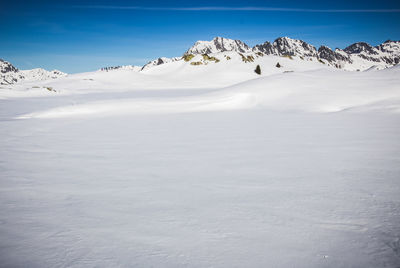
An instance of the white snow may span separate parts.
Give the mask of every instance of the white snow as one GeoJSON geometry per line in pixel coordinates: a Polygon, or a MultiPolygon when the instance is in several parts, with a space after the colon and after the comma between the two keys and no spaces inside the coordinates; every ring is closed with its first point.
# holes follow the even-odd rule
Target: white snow
{"type": "Polygon", "coordinates": [[[400,260],[400,85],[399,67],[365,72],[350,72],[333,69],[318,62],[272,56],[256,58],[253,63],[239,64],[242,57],[235,52],[210,54],[221,60],[217,63],[204,61],[204,65],[194,66],[181,60],[152,67],[142,72],[127,69],[76,74],[54,80],[24,82],[0,87],[0,267],[398,267],[400,260]],[[261,77],[253,72],[258,63],[261,67],[261,77]],[[279,60],[282,68],[274,67],[279,60]]]}

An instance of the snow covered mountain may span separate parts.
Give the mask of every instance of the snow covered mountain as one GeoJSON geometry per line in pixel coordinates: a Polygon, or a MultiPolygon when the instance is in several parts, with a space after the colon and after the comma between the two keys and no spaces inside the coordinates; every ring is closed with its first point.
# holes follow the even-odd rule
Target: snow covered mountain
{"type": "Polygon", "coordinates": [[[19,70],[10,63],[1,59],[0,60],[0,85],[4,85],[13,84],[22,81],[33,81],[42,80],[53,79],[66,76],[67,74],[57,70],[49,71],[41,68],[37,68],[29,70],[19,70]]]}
{"type": "Polygon", "coordinates": [[[375,47],[363,42],[356,43],[349,46],[342,50],[338,48],[334,50],[326,46],[321,46],[317,49],[312,45],[302,40],[293,39],[288,37],[280,37],[271,43],[267,41],[264,43],[256,45],[252,48],[242,41],[219,37],[215,37],[212,41],[198,41],[184,53],[182,58],[160,58],[150,62],[141,69],[145,70],[155,66],[176,61],[183,60],[192,65],[201,65],[209,62],[209,58],[214,58],[213,62],[217,63],[222,59],[228,59],[232,58],[231,53],[238,53],[242,58],[244,63],[252,62],[257,58],[267,56],[275,56],[286,57],[295,60],[315,61],[327,66],[352,71],[363,71],[372,68],[383,69],[400,63],[400,41],[393,41],[389,40],[375,47]]]}
{"type": "Polygon", "coordinates": [[[389,61],[389,63],[396,64],[400,63],[400,41],[394,41],[388,40],[378,46],[376,48],[383,53],[388,53],[386,54],[391,55],[392,59],[391,60],[385,59],[389,61]]]}
{"type": "MultiPolygon", "coordinates": [[[[280,37],[273,41],[272,43],[268,41],[251,47],[242,41],[220,37],[216,37],[210,41],[198,41],[184,53],[182,57],[172,57],[174,58],[161,57],[151,61],[141,67],[130,65],[100,68],[100,71],[121,70],[126,70],[138,72],[147,71],[161,65],[166,65],[162,72],[169,72],[174,69],[173,63],[178,62],[196,69],[200,65],[217,64],[221,62],[225,62],[224,67],[216,68],[221,72],[227,67],[231,68],[235,65],[240,64],[259,64],[264,68],[274,68],[277,63],[283,61],[282,57],[297,63],[293,64],[284,63],[286,67],[294,65],[298,70],[302,65],[306,69],[310,69],[309,62],[313,62],[313,68],[319,68],[326,66],[351,71],[362,71],[374,69],[384,69],[399,64],[400,60],[400,41],[394,41],[388,40],[381,44],[376,46],[372,46],[364,42],[355,43],[343,49],[336,48],[335,50],[323,45],[318,48],[302,40],[294,39],[287,37],[280,37]]],[[[0,59],[0,84],[13,84],[22,81],[30,81],[52,79],[65,76],[66,74],[57,70],[49,71],[40,68],[29,70],[19,70],[10,63],[0,59]]],[[[290,69],[280,68],[280,72],[293,71],[290,69]]]]}
{"type": "Polygon", "coordinates": [[[380,64],[395,65],[399,63],[400,59],[400,41],[394,41],[388,40],[383,43],[379,45],[374,47],[364,42],[359,42],[351,45],[344,49],[343,51],[352,56],[352,57],[364,62],[364,64],[368,62],[374,62],[380,64]]]}

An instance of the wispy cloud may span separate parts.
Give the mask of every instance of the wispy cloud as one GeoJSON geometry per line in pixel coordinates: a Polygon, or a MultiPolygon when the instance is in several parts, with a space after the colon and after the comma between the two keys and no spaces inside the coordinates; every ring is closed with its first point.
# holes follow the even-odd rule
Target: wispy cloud
{"type": "Polygon", "coordinates": [[[282,12],[300,12],[323,13],[399,13],[400,9],[315,9],[293,8],[267,7],[225,7],[221,6],[195,7],[155,7],[133,6],[122,6],[100,5],[77,5],[72,8],[91,9],[104,9],[127,10],[136,10],[159,11],[259,11],[282,12]]]}

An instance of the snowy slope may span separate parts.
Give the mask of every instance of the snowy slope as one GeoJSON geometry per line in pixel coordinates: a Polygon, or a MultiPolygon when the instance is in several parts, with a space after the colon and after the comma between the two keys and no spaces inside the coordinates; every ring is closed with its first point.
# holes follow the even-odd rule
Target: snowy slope
{"type": "Polygon", "coordinates": [[[209,55],[206,59],[197,54],[191,61],[204,63],[196,66],[182,60],[159,65],[141,72],[123,69],[76,74],[53,80],[34,81],[1,87],[0,108],[0,267],[312,267],[398,267],[400,243],[400,189],[399,185],[400,163],[400,66],[364,72],[347,72],[330,67],[317,61],[275,56],[260,56],[246,63],[238,52],[226,52],[209,55]],[[254,73],[255,64],[261,65],[261,76],[254,73]],[[275,67],[277,60],[283,67],[275,67]]]}
{"type": "Polygon", "coordinates": [[[118,66],[92,72],[68,75],[39,69],[20,71],[6,61],[0,61],[0,75],[4,84],[0,88],[0,267],[298,267],[302,268],[337,267],[381,267],[398,268],[400,247],[400,66],[398,60],[399,42],[388,41],[376,47],[362,43],[344,49],[316,48],[300,40],[282,38],[250,48],[239,41],[217,38],[212,41],[196,43],[182,58],[159,58],[140,68],[136,66],[118,66]],[[260,76],[254,70],[258,64],[261,70],[260,76]]]}
{"type": "MultiPolygon", "coordinates": [[[[377,109],[400,114],[400,89],[398,85],[400,74],[400,68],[394,68],[385,70],[360,73],[353,73],[321,69],[302,72],[279,73],[253,79],[221,89],[216,92],[192,97],[184,97],[168,100],[141,100],[128,98],[103,101],[98,101],[59,107],[52,109],[23,115],[18,118],[48,118],[90,116],[109,116],[122,114],[165,113],[178,113],[246,109],[266,109],[280,111],[292,111],[315,112],[320,113],[372,109],[377,109]]],[[[208,83],[208,87],[214,86],[212,77],[208,83]]]]}
{"type": "Polygon", "coordinates": [[[29,95],[34,96],[53,95],[56,93],[47,91],[47,86],[56,91],[58,95],[63,94],[83,94],[97,92],[107,92],[112,88],[112,92],[121,92],[143,90],[151,90],[171,88],[178,89],[190,89],[209,88],[210,84],[214,88],[219,88],[229,86],[252,79],[260,77],[254,71],[257,65],[261,66],[261,77],[287,72],[297,72],[310,70],[325,69],[329,67],[316,61],[274,56],[263,57],[250,53],[240,55],[236,52],[226,52],[222,53],[209,54],[208,58],[201,55],[197,55],[189,61],[180,60],[147,68],[139,72],[135,70],[123,69],[118,69],[110,71],[100,71],[68,75],[68,76],[53,80],[37,81],[26,82],[18,84],[12,87],[12,90],[4,90],[0,91],[0,98],[16,97],[29,95]],[[244,62],[243,57],[254,56],[251,61],[244,62]],[[212,59],[213,56],[220,61],[218,62],[212,59]],[[191,63],[200,63],[202,65],[192,65],[191,63]],[[276,64],[279,63],[281,67],[277,69],[276,64]]]}

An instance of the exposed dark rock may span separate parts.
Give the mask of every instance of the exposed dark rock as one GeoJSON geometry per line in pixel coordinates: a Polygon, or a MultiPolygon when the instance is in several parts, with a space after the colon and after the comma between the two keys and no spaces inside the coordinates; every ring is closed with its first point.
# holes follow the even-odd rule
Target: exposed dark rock
{"type": "Polygon", "coordinates": [[[318,50],[318,55],[320,59],[323,59],[331,63],[338,61],[343,61],[347,62],[352,63],[352,61],[349,56],[345,56],[330,49],[329,47],[325,46],[321,46],[318,50]]]}
{"type": "Polygon", "coordinates": [[[18,69],[15,67],[10,63],[1,59],[0,60],[0,72],[3,73],[14,72],[18,72],[18,69]]]}
{"type": "Polygon", "coordinates": [[[274,54],[275,50],[271,43],[267,41],[265,43],[258,45],[254,46],[252,50],[255,52],[260,52],[266,55],[270,55],[274,54]]]}
{"type": "Polygon", "coordinates": [[[364,52],[364,51],[369,54],[376,55],[378,54],[372,46],[367,43],[363,42],[357,42],[359,43],[355,43],[345,48],[344,51],[349,54],[352,54],[364,52]]]}

